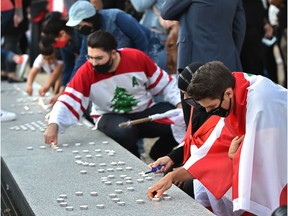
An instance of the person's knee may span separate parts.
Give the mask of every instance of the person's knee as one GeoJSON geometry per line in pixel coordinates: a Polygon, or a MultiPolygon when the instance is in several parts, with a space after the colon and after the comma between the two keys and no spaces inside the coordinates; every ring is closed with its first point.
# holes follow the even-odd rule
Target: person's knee
{"type": "Polygon", "coordinates": [[[108,119],[104,121],[101,119],[98,124],[98,130],[99,130],[111,137],[113,136],[118,137],[126,137],[129,132],[133,131],[133,129],[131,128],[121,128],[119,127],[117,122],[112,119],[108,119]]]}
{"type": "Polygon", "coordinates": [[[120,140],[124,142],[131,142],[136,143],[138,139],[138,132],[135,130],[131,128],[124,128],[126,129],[121,128],[117,128],[113,130],[113,132],[112,136],[113,136],[118,140],[120,140]]]}
{"type": "Polygon", "coordinates": [[[98,125],[98,130],[102,132],[111,138],[119,143],[119,144],[127,146],[132,145],[136,145],[136,143],[138,139],[138,132],[133,127],[125,128],[121,128],[117,126],[112,127],[110,126],[105,127],[105,125],[98,125]]]}

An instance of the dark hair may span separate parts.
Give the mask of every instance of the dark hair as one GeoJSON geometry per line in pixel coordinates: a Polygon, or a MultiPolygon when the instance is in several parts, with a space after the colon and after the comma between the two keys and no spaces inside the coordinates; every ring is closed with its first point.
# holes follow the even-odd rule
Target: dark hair
{"type": "Polygon", "coordinates": [[[93,23],[96,22],[101,22],[100,18],[101,20],[101,15],[97,12],[96,11],[95,15],[92,16],[84,19],[82,21],[93,23]]]}
{"type": "Polygon", "coordinates": [[[55,42],[55,37],[53,35],[49,34],[50,35],[42,34],[41,33],[39,45],[41,42],[42,46],[52,46],[55,42]]]}
{"type": "Polygon", "coordinates": [[[40,54],[45,55],[52,55],[54,53],[54,49],[51,43],[50,42],[46,37],[42,37],[39,43],[39,50],[40,54]]]}
{"type": "Polygon", "coordinates": [[[90,23],[93,25],[93,32],[96,31],[100,30],[102,26],[101,18],[102,19],[103,19],[101,15],[97,12],[96,13],[94,16],[90,17],[87,18],[82,20],[83,21],[90,23]]]}
{"type": "Polygon", "coordinates": [[[193,75],[191,82],[188,87],[187,90],[188,95],[197,101],[201,100],[205,98],[216,99],[220,99],[223,93],[227,88],[232,87],[234,90],[235,83],[235,79],[230,71],[222,62],[218,61],[212,61],[205,64],[198,69],[193,75]]]}
{"type": "Polygon", "coordinates": [[[42,31],[45,35],[56,38],[59,34],[61,30],[64,30],[67,34],[72,35],[73,33],[73,28],[66,25],[67,20],[63,17],[62,13],[58,12],[52,12],[47,15],[46,16],[44,21],[42,25],[42,31]]]}
{"type": "Polygon", "coordinates": [[[100,30],[90,34],[87,39],[87,46],[93,48],[97,48],[101,49],[106,52],[110,52],[113,50],[117,49],[117,42],[113,35],[111,33],[100,30]]]}
{"type": "Polygon", "coordinates": [[[196,71],[197,69],[203,65],[205,64],[201,62],[195,62],[190,64],[183,69],[181,73],[179,73],[178,82],[178,88],[181,90],[186,92],[187,90],[188,85],[189,85],[192,78],[192,76],[196,71]]]}

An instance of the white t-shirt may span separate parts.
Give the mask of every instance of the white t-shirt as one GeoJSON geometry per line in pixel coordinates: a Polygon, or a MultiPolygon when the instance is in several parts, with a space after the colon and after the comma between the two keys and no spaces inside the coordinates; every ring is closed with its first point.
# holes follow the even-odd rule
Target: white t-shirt
{"type": "Polygon", "coordinates": [[[43,55],[41,54],[40,53],[34,61],[33,66],[34,67],[39,69],[44,68],[42,69],[46,72],[49,76],[58,64],[63,64],[63,61],[61,60],[56,60],[53,64],[49,64],[43,59],[43,55]]]}

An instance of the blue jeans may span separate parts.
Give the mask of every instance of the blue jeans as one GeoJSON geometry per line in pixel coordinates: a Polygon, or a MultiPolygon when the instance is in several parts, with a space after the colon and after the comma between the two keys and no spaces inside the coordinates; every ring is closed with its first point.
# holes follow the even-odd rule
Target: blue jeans
{"type": "Polygon", "coordinates": [[[1,45],[1,55],[2,69],[6,71],[7,72],[15,72],[16,68],[16,64],[12,61],[12,56],[13,58],[14,53],[17,53],[19,40],[20,39],[20,35],[14,34],[5,35],[5,30],[7,27],[7,25],[12,18],[13,20],[14,10],[10,10],[1,13],[2,19],[1,25],[1,29],[2,37],[4,34],[4,43],[2,47],[1,45]]]}
{"type": "Polygon", "coordinates": [[[16,54],[11,51],[4,48],[1,48],[1,60],[2,62],[6,61],[13,62],[13,56],[16,54]]]}
{"type": "Polygon", "coordinates": [[[148,54],[159,67],[163,69],[167,72],[168,71],[167,62],[167,58],[165,46],[165,41],[162,37],[161,35],[151,31],[151,36],[149,42],[148,54]]]}

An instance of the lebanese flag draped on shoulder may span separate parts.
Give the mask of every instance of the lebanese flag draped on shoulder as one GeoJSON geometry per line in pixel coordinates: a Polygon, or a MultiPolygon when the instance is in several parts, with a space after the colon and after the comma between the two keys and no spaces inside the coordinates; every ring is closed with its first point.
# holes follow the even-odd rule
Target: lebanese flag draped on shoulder
{"type": "MultiPolygon", "coordinates": [[[[204,143],[200,145],[191,137],[185,137],[184,152],[184,167],[196,178],[218,199],[224,196],[227,191],[232,187],[233,211],[241,209],[257,215],[271,215],[276,208],[282,205],[287,205],[287,89],[284,88],[261,76],[251,75],[234,71],[233,75],[236,79],[236,83],[234,91],[236,102],[236,106],[226,119],[221,118],[213,129],[204,143]],[[232,139],[237,136],[241,136],[245,135],[244,139],[232,161],[228,156],[228,152],[232,139]]],[[[209,118],[202,126],[209,124],[209,118]]]]}

